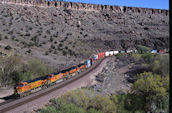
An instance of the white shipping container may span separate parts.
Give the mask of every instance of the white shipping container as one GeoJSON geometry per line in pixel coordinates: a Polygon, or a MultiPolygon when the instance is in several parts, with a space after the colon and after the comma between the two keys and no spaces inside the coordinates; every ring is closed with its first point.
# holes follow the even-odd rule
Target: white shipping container
{"type": "Polygon", "coordinates": [[[113,56],[113,51],[108,52],[110,53],[110,56],[113,56]]]}
{"type": "Polygon", "coordinates": [[[151,53],[157,53],[157,50],[152,50],[151,53]]]}
{"type": "Polygon", "coordinates": [[[127,50],[127,53],[129,53],[133,52],[133,50],[127,50]]]}
{"type": "Polygon", "coordinates": [[[110,54],[108,50],[106,53],[105,51],[105,56],[110,56],[108,55],[110,54]]]}
{"type": "Polygon", "coordinates": [[[114,56],[115,55],[119,53],[119,51],[113,51],[114,56]]]}

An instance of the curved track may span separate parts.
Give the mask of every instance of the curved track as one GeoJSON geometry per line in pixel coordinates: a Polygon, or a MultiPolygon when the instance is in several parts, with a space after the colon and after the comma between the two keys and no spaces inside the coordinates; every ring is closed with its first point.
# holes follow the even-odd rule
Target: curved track
{"type": "Polygon", "coordinates": [[[105,58],[103,59],[102,59],[98,61],[84,72],[80,73],[80,74],[73,77],[65,81],[51,87],[44,90],[42,90],[38,92],[28,96],[24,98],[15,100],[9,103],[6,103],[0,106],[0,113],[2,113],[10,111],[20,106],[28,103],[34,100],[49,94],[54,91],[64,87],[65,86],[66,86],[75,81],[83,77],[95,69],[102,63],[104,59],[107,59],[105,58]]]}

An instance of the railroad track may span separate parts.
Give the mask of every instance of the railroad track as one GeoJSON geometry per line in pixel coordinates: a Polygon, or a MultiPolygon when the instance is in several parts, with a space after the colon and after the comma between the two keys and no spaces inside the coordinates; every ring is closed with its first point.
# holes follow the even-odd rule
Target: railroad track
{"type": "Polygon", "coordinates": [[[9,103],[4,103],[4,104],[0,106],[0,113],[4,113],[14,109],[20,106],[28,103],[34,100],[49,94],[54,91],[64,87],[65,86],[66,86],[75,81],[83,77],[89,73],[90,72],[97,68],[103,61],[103,60],[107,58],[104,58],[98,61],[93,65],[85,71],[80,73],[79,75],[73,76],[73,77],[58,84],[50,87],[46,89],[45,89],[33,94],[20,99],[10,101],[9,103]]]}

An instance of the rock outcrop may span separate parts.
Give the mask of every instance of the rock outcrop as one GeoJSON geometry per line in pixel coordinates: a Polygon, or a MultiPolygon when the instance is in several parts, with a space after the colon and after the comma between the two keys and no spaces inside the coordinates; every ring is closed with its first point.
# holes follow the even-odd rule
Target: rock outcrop
{"type": "Polygon", "coordinates": [[[141,8],[133,7],[129,7],[123,6],[125,7],[119,6],[102,5],[98,4],[99,5],[93,4],[80,3],[70,2],[59,2],[59,1],[57,2],[45,0],[1,0],[0,3],[7,3],[20,4],[24,4],[40,6],[51,7],[63,8],[72,9],[86,10],[105,11],[103,10],[112,11],[122,12],[125,13],[130,12],[134,13],[138,13],[145,14],[143,13],[154,14],[160,14],[167,15],[168,17],[169,13],[169,10],[156,9],[148,8],[141,8]]]}

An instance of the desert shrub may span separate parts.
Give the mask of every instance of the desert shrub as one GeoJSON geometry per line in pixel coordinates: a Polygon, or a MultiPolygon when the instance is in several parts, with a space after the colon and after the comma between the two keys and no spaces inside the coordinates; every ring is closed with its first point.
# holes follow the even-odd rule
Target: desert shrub
{"type": "Polygon", "coordinates": [[[62,104],[58,110],[61,112],[59,113],[86,113],[84,109],[76,106],[75,104],[69,103],[67,104],[62,104]]]}
{"type": "Polygon", "coordinates": [[[124,53],[119,53],[115,56],[118,58],[126,56],[126,54],[124,53]]]}
{"type": "Polygon", "coordinates": [[[35,45],[33,42],[30,42],[26,45],[29,47],[31,47],[35,45]]]}
{"type": "Polygon", "coordinates": [[[12,73],[11,74],[11,75],[13,79],[14,83],[21,81],[31,80],[37,77],[43,76],[47,74],[52,72],[52,70],[44,65],[40,60],[34,59],[32,59],[28,61],[27,64],[23,63],[22,62],[22,66],[18,69],[20,70],[15,71],[12,73]]]}
{"type": "Polygon", "coordinates": [[[40,111],[40,113],[58,113],[58,112],[55,106],[49,106],[45,108],[40,111]]]}
{"type": "Polygon", "coordinates": [[[5,86],[6,85],[12,84],[13,82],[14,75],[13,73],[20,71],[20,70],[22,63],[21,59],[19,57],[15,57],[14,56],[10,57],[0,58],[0,69],[1,81],[1,85],[5,86]]]}
{"type": "Polygon", "coordinates": [[[139,53],[143,54],[144,53],[150,53],[151,49],[150,51],[150,48],[146,47],[147,46],[137,45],[136,48],[138,52],[139,53]]]}
{"type": "Polygon", "coordinates": [[[50,46],[52,47],[50,48],[55,49],[55,46],[53,45],[50,46]]]}
{"type": "Polygon", "coordinates": [[[131,54],[132,57],[137,61],[141,59],[141,54],[131,54]]]}
{"type": "Polygon", "coordinates": [[[28,61],[28,72],[29,70],[32,74],[39,75],[44,75],[50,73],[52,70],[46,67],[40,60],[36,59],[32,59],[28,61]]]}
{"type": "Polygon", "coordinates": [[[48,55],[50,53],[47,51],[46,50],[45,55],[48,55]]]}
{"type": "Polygon", "coordinates": [[[54,54],[58,54],[58,53],[55,49],[54,54]]]}
{"type": "Polygon", "coordinates": [[[12,35],[13,33],[12,29],[11,31],[8,32],[9,35],[12,35]]]}
{"type": "Polygon", "coordinates": [[[48,36],[44,35],[43,38],[46,38],[48,36]]]}
{"type": "Polygon", "coordinates": [[[95,94],[89,90],[85,90],[81,89],[79,90],[71,91],[67,93],[56,99],[53,99],[49,102],[53,103],[49,106],[54,106],[59,113],[116,113],[116,106],[113,102],[110,97],[99,96],[95,96],[95,94]]]}
{"type": "Polygon", "coordinates": [[[68,49],[67,45],[66,47],[65,45],[65,49],[68,49]]]}
{"type": "Polygon", "coordinates": [[[14,41],[16,37],[15,36],[14,34],[12,37],[13,42],[14,41]]]}
{"type": "Polygon", "coordinates": [[[37,41],[38,43],[38,39],[39,40],[37,35],[33,37],[32,36],[31,40],[36,43],[37,41]]]}
{"type": "Polygon", "coordinates": [[[67,53],[64,49],[62,52],[63,56],[66,56],[67,54],[67,53]]]}
{"type": "Polygon", "coordinates": [[[24,35],[29,37],[30,35],[30,33],[27,33],[24,35]]]}
{"type": "Polygon", "coordinates": [[[64,45],[61,43],[60,42],[59,47],[62,47],[64,45]]]}
{"type": "MultiPolygon", "coordinates": [[[[145,72],[138,75],[139,79],[135,82],[132,88],[133,94],[136,95],[134,98],[138,96],[140,97],[140,101],[139,99],[138,102],[134,102],[136,103],[143,102],[142,106],[143,106],[142,110],[146,111],[144,112],[151,111],[152,111],[151,105],[153,104],[158,108],[164,109],[162,107],[166,108],[168,107],[168,103],[166,103],[168,98],[169,88],[169,76],[162,77],[159,75],[153,74],[150,72],[145,72]]],[[[134,107],[133,105],[132,108],[134,107]]]]}
{"type": "Polygon", "coordinates": [[[46,32],[47,34],[51,34],[50,30],[47,30],[46,32]]]}
{"type": "Polygon", "coordinates": [[[57,44],[57,41],[54,41],[54,44],[57,44]]]}
{"type": "Polygon", "coordinates": [[[42,44],[46,44],[45,40],[44,42],[43,40],[42,44]]]}
{"type": "Polygon", "coordinates": [[[169,71],[169,55],[153,54],[149,53],[145,53],[143,54],[131,54],[131,55],[136,61],[141,60],[145,61],[143,62],[145,63],[142,63],[144,67],[148,68],[146,69],[156,74],[160,74],[162,76],[168,75],[169,71]]]}
{"type": "Polygon", "coordinates": [[[8,36],[5,36],[4,39],[8,39],[8,36]]]}
{"type": "Polygon", "coordinates": [[[115,103],[117,107],[117,111],[116,109],[117,113],[132,113],[132,111],[126,107],[128,107],[128,102],[126,105],[126,99],[131,95],[127,94],[122,94],[116,95],[114,94],[110,97],[114,104],[115,103]]]}
{"type": "Polygon", "coordinates": [[[91,109],[88,110],[87,113],[104,113],[102,111],[91,108],[91,109]]]}
{"type": "Polygon", "coordinates": [[[29,27],[30,32],[33,28],[31,27],[29,27]]]}
{"type": "Polygon", "coordinates": [[[50,38],[50,42],[53,42],[54,39],[51,37],[50,38]]]}
{"type": "Polygon", "coordinates": [[[108,97],[99,96],[95,96],[97,97],[92,98],[89,103],[89,107],[92,108],[102,111],[104,113],[116,113],[116,105],[112,102],[114,101],[110,101],[112,100],[107,96],[108,97]]]}
{"type": "Polygon", "coordinates": [[[155,60],[153,61],[154,62],[150,64],[151,69],[153,73],[156,73],[161,75],[164,76],[169,74],[169,55],[162,55],[155,57],[155,60]]]}
{"type": "Polygon", "coordinates": [[[68,33],[66,34],[67,36],[72,35],[72,33],[68,33]]]}
{"type": "Polygon", "coordinates": [[[13,48],[9,45],[8,45],[4,48],[7,50],[11,50],[13,48]]]}
{"type": "Polygon", "coordinates": [[[50,47],[48,51],[49,51],[50,54],[53,50],[51,48],[50,47]]]}
{"type": "Polygon", "coordinates": [[[30,48],[27,52],[27,53],[31,53],[32,52],[30,48]]]}

